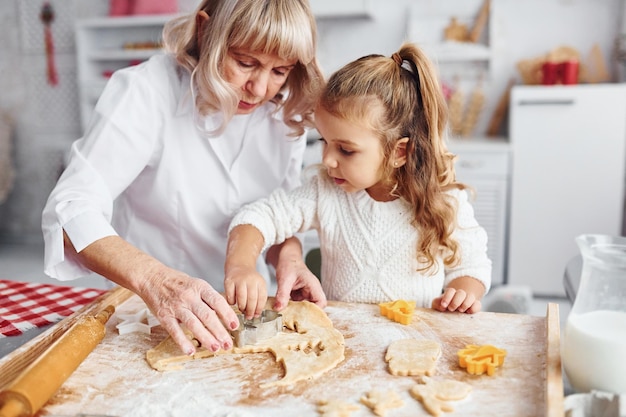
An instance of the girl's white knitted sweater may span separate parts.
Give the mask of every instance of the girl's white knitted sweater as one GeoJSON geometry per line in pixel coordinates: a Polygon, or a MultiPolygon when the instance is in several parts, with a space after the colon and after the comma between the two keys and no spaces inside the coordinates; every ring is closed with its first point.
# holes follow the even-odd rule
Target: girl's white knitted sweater
{"type": "Polygon", "coordinates": [[[458,201],[457,219],[459,224],[453,236],[460,245],[461,263],[453,268],[444,268],[441,256],[438,261],[438,271],[432,275],[424,275],[417,271],[416,248],[419,232],[411,224],[413,214],[407,202],[403,199],[386,202],[378,202],[371,198],[366,191],[347,193],[339,187],[318,174],[311,177],[306,183],[290,192],[279,189],[266,198],[242,207],[232,221],[229,230],[238,225],[249,224],[259,229],[265,240],[264,250],[283,241],[299,232],[316,229],[319,235],[322,263],[321,278],[322,286],[328,299],[348,302],[379,303],[400,299],[415,300],[418,306],[430,308],[432,300],[441,294],[443,289],[452,280],[461,276],[470,276],[482,282],[488,291],[491,281],[491,262],[487,255],[487,233],[477,222],[466,192],[460,189],[448,192],[458,201]]]}

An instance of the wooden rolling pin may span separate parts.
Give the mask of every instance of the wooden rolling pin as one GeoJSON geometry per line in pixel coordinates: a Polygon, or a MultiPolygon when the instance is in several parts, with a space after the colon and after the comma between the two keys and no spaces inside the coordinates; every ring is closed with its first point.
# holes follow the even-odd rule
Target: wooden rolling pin
{"type": "Polygon", "coordinates": [[[0,393],[0,417],[17,417],[32,416],[44,405],[102,340],[105,335],[105,324],[116,309],[112,306],[109,306],[95,316],[85,316],[78,321],[61,337],[53,344],[36,360],[29,366],[10,384],[0,393]]]}

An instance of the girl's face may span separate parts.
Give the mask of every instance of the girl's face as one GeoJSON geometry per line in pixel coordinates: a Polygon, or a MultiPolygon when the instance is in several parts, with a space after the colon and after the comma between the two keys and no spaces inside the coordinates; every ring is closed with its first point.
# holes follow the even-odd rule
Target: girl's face
{"type": "Polygon", "coordinates": [[[274,97],[285,83],[290,72],[298,60],[285,60],[276,55],[250,51],[246,49],[230,49],[224,61],[223,73],[226,80],[240,91],[240,99],[236,114],[249,114],[261,105],[274,97]]]}
{"type": "Polygon", "coordinates": [[[381,178],[382,166],[384,156],[380,138],[372,131],[359,125],[332,115],[322,108],[318,106],[315,112],[315,119],[317,130],[321,134],[323,143],[323,152],[322,163],[327,169],[329,175],[337,185],[347,192],[353,192],[365,189],[371,197],[378,201],[387,201],[393,198],[389,196],[390,188],[381,178]]]}

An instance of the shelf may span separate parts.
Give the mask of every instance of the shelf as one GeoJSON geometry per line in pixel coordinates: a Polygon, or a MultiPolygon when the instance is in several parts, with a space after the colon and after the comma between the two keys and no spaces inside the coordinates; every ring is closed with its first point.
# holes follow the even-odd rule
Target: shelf
{"type": "Polygon", "coordinates": [[[84,130],[89,120],[95,104],[108,80],[107,75],[121,68],[147,60],[154,55],[162,53],[162,49],[152,47],[160,45],[162,31],[164,24],[177,16],[170,14],[166,15],[158,15],[107,17],[94,18],[79,20],[76,25],[77,60],[81,117],[81,124],[84,130]],[[135,48],[126,46],[136,46],[135,48]]]}
{"type": "Polygon", "coordinates": [[[166,14],[168,15],[154,15],[132,16],[108,17],[99,17],[79,20],[76,25],[77,27],[86,28],[106,28],[129,27],[162,26],[168,21],[180,15],[166,14]]]}
{"type": "Polygon", "coordinates": [[[94,50],[87,55],[88,59],[95,61],[111,61],[134,60],[145,60],[156,54],[162,53],[162,49],[124,49],[122,50],[118,49],[116,50],[94,50]]]}
{"type": "Polygon", "coordinates": [[[464,26],[468,29],[472,29],[479,13],[487,0],[462,0],[453,4],[444,2],[418,3],[412,5],[407,16],[407,38],[422,47],[431,59],[439,65],[439,70],[443,76],[451,76],[458,77],[463,80],[472,80],[489,74],[493,57],[493,52],[490,43],[492,36],[491,14],[489,15],[477,42],[446,40],[445,34],[453,18],[460,25],[464,26]]]}
{"type": "Polygon", "coordinates": [[[440,62],[480,61],[489,61],[491,58],[491,50],[488,46],[466,42],[461,42],[447,41],[439,44],[423,45],[424,49],[430,53],[432,58],[440,62]]]}
{"type": "Polygon", "coordinates": [[[310,3],[311,8],[316,18],[354,17],[368,18],[372,16],[370,0],[311,0],[310,3]]]}

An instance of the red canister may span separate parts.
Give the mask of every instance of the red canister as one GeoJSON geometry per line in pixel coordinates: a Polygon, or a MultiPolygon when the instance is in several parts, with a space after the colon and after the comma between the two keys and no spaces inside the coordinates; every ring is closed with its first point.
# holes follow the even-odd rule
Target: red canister
{"type": "Polygon", "coordinates": [[[542,85],[555,85],[559,77],[559,64],[549,61],[545,61],[542,66],[542,85]]]}
{"type": "Polygon", "coordinates": [[[562,84],[566,85],[570,85],[577,84],[578,81],[579,63],[577,60],[568,60],[570,61],[565,61],[559,64],[560,76],[562,84]]]}

